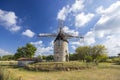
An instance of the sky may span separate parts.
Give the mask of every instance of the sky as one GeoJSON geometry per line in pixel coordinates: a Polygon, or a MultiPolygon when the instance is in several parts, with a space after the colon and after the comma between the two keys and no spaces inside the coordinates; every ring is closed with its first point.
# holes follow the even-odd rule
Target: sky
{"type": "Polygon", "coordinates": [[[53,54],[53,43],[55,38],[45,37],[47,38],[41,38],[37,36],[38,34],[43,33],[57,33],[59,24],[59,20],[62,20],[64,23],[64,28],[63,28],[65,32],[70,34],[80,36],[84,36],[84,42],[79,39],[74,39],[74,38],[69,40],[69,51],[70,53],[74,53],[76,48],[79,46],[93,46],[99,44],[105,45],[105,46],[108,50],[108,55],[111,56],[116,56],[119,52],[120,54],[120,1],[118,0],[52,0],[4,0],[0,0],[0,51],[0,56],[11,54],[15,54],[18,47],[24,46],[27,44],[25,43],[30,43],[37,47],[36,56],[41,55],[46,55],[53,54]]]}

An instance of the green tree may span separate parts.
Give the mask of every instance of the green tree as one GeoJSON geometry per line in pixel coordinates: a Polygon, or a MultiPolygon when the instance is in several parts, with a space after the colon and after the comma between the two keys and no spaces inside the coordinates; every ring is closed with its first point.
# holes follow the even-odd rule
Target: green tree
{"type": "Polygon", "coordinates": [[[2,57],[0,55],[0,60],[2,60],[2,57]]]}
{"type": "Polygon", "coordinates": [[[37,58],[39,59],[43,59],[41,55],[38,55],[37,58]]]}
{"type": "Polygon", "coordinates": [[[91,50],[91,54],[93,58],[94,59],[98,59],[96,58],[102,55],[102,54],[106,54],[107,53],[106,50],[107,50],[104,45],[96,45],[92,47],[91,50]]]}
{"type": "Polygon", "coordinates": [[[1,60],[13,60],[13,55],[5,55],[1,57],[1,60]]]}
{"type": "Polygon", "coordinates": [[[79,60],[85,60],[85,56],[90,54],[90,46],[80,46],[82,47],[78,47],[76,50],[76,58],[79,60]]]}
{"type": "Polygon", "coordinates": [[[88,55],[86,55],[85,58],[86,62],[92,62],[93,61],[92,56],[88,55]]]}
{"type": "Polygon", "coordinates": [[[101,54],[99,60],[100,62],[104,62],[108,59],[108,55],[104,53],[105,54],[101,54]]]}
{"type": "Polygon", "coordinates": [[[43,61],[44,59],[45,61],[47,56],[43,55],[42,57],[43,61]]]}
{"type": "Polygon", "coordinates": [[[82,61],[86,60],[88,62],[95,61],[97,63],[100,61],[105,61],[108,57],[106,53],[108,52],[106,52],[107,48],[106,50],[105,46],[101,45],[96,45],[91,47],[89,46],[82,46],[77,48],[76,51],[76,59],[79,60],[84,60],[82,61]]]}
{"type": "Polygon", "coordinates": [[[73,53],[74,54],[69,54],[69,60],[77,60],[76,56],[77,58],[77,54],[73,53]]]}
{"type": "Polygon", "coordinates": [[[52,61],[54,59],[53,55],[48,55],[46,58],[47,61],[52,61]]]}
{"type": "Polygon", "coordinates": [[[30,58],[34,56],[36,49],[37,48],[33,45],[29,43],[27,43],[26,46],[20,47],[18,48],[16,54],[15,52],[14,58],[17,59],[22,57],[26,58],[30,58]]]}

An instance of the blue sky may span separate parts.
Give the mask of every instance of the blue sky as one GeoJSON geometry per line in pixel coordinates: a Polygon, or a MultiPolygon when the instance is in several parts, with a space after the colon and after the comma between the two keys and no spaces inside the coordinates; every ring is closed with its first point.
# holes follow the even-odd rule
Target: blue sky
{"type": "Polygon", "coordinates": [[[57,32],[58,28],[58,19],[64,21],[64,28],[65,32],[75,35],[84,35],[85,39],[81,44],[79,39],[71,39],[69,43],[69,48],[70,52],[74,52],[75,48],[79,46],[88,45],[92,46],[97,44],[101,44],[105,45],[108,49],[108,55],[112,56],[117,55],[120,51],[120,26],[119,28],[120,22],[120,1],[118,0],[53,0],[55,1],[47,0],[0,0],[0,37],[1,35],[0,42],[0,55],[13,54],[15,53],[17,48],[23,46],[27,43],[31,43],[37,47],[36,55],[45,55],[52,54],[53,52],[53,43],[54,38],[39,38],[36,36],[40,33],[53,33],[57,32]]]}

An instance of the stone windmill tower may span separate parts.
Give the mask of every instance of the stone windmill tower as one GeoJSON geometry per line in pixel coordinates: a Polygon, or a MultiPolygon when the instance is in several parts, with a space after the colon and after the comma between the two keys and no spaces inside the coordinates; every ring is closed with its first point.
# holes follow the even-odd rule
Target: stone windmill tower
{"type": "Polygon", "coordinates": [[[71,34],[65,33],[65,31],[63,29],[63,23],[62,21],[59,25],[59,29],[58,33],[54,34],[39,34],[39,37],[54,37],[55,38],[54,43],[54,61],[57,62],[62,62],[69,61],[69,56],[68,43],[68,39],[73,38],[82,38],[84,37],[76,36],[75,36],[71,34]]]}

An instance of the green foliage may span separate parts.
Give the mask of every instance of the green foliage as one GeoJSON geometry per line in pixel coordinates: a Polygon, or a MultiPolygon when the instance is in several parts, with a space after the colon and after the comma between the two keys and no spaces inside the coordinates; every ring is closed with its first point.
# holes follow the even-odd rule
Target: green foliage
{"type": "Polygon", "coordinates": [[[73,54],[69,54],[69,60],[73,60],[71,61],[76,60],[78,59],[76,58],[77,56],[74,52],[73,54]]]}
{"type": "Polygon", "coordinates": [[[120,62],[120,58],[118,57],[114,58],[111,60],[115,63],[119,63],[120,62]]]}
{"type": "Polygon", "coordinates": [[[47,61],[53,61],[54,58],[53,55],[48,55],[46,58],[47,61]]]}
{"type": "Polygon", "coordinates": [[[5,60],[3,61],[8,60],[13,60],[14,58],[14,56],[12,55],[5,55],[1,57],[1,60],[5,60]]]}
{"type": "Polygon", "coordinates": [[[85,55],[91,54],[90,53],[90,47],[88,46],[84,46],[82,47],[78,47],[76,50],[76,54],[77,54],[76,58],[79,60],[85,60],[85,55]]]}
{"type": "Polygon", "coordinates": [[[93,60],[92,56],[90,56],[86,55],[85,58],[86,62],[92,62],[93,60]]]}
{"type": "Polygon", "coordinates": [[[46,56],[44,54],[42,57],[43,60],[46,60],[46,56]]]}
{"type": "Polygon", "coordinates": [[[94,61],[97,62],[102,61],[103,62],[104,60],[105,62],[108,57],[107,53],[106,55],[107,51],[106,53],[107,48],[106,50],[105,46],[101,45],[97,45],[90,47],[91,46],[86,46],[78,47],[76,50],[76,59],[79,60],[84,60],[82,61],[86,60],[88,62],[94,61]]]}
{"type": "Polygon", "coordinates": [[[40,55],[36,57],[43,60],[46,60],[46,57],[48,57],[44,55],[40,55]]]}
{"type": "Polygon", "coordinates": [[[106,59],[107,64],[108,63],[112,63],[112,59],[106,59]]]}
{"type": "Polygon", "coordinates": [[[0,55],[0,60],[2,60],[2,57],[0,55]]]}
{"type": "Polygon", "coordinates": [[[40,56],[37,56],[37,58],[42,60],[43,59],[42,56],[38,55],[40,56]]]}
{"type": "Polygon", "coordinates": [[[99,60],[100,58],[100,62],[106,62],[107,58],[108,60],[108,55],[106,54],[101,54],[99,60]]]}
{"type": "Polygon", "coordinates": [[[17,51],[14,56],[16,60],[17,59],[22,57],[26,58],[30,58],[34,56],[36,49],[37,48],[33,45],[29,43],[27,43],[26,46],[20,47],[17,49],[17,51]]]}
{"type": "Polygon", "coordinates": [[[97,59],[98,58],[99,60],[98,56],[99,58],[102,54],[106,54],[107,53],[106,50],[105,46],[101,45],[95,45],[97,46],[93,46],[91,49],[93,59],[97,59]]]}

